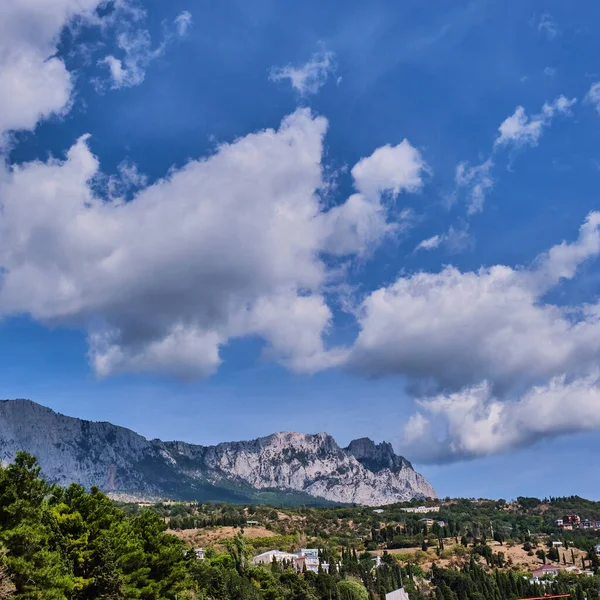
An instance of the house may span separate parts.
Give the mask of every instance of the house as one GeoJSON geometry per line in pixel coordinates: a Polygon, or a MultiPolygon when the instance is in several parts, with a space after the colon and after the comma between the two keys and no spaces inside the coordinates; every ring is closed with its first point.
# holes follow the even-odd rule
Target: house
{"type": "Polygon", "coordinates": [[[579,528],[584,529],[591,529],[593,526],[592,522],[588,519],[584,519],[580,521],[579,528]]]}
{"type": "Polygon", "coordinates": [[[569,514],[563,516],[563,524],[565,525],[570,524],[568,525],[576,526],[580,524],[581,520],[579,516],[575,514],[569,514]]]}
{"type": "Polygon", "coordinates": [[[534,579],[540,579],[548,576],[553,577],[557,576],[560,570],[558,566],[548,564],[544,564],[535,569],[532,573],[534,579]]]}
{"type": "Polygon", "coordinates": [[[205,556],[204,557],[204,552],[203,548],[200,547],[195,549],[195,554],[197,559],[200,560],[204,560],[205,556]]]}
{"type": "Polygon", "coordinates": [[[380,514],[384,512],[384,509],[374,509],[373,512],[377,514],[380,514]]]}
{"type": "Polygon", "coordinates": [[[555,520],[555,525],[558,527],[563,527],[564,523],[562,518],[561,520],[560,518],[555,520]]]}
{"type": "Polygon", "coordinates": [[[597,554],[600,554],[600,544],[596,545],[595,549],[597,554]]]}
{"type": "Polygon", "coordinates": [[[252,559],[253,564],[271,564],[275,560],[280,563],[285,561],[289,561],[292,565],[297,556],[296,554],[289,553],[278,550],[270,550],[256,556],[252,559]]]}
{"type": "Polygon", "coordinates": [[[247,520],[246,523],[249,526],[258,526],[259,524],[259,522],[255,520],[247,520]]]}
{"type": "Polygon", "coordinates": [[[420,521],[419,522],[423,523],[428,527],[426,528],[430,528],[433,526],[434,522],[434,520],[429,518],[422,518],[418,520],[420,521]]]}
{"type": "MultiPolygon", "coordinates": [[[[289,562],[296,572],[311,571],[318,574],[320,561],[318,549],[310,548],[303,548],[294,553],[290,553],[277,550],[270,550],[256,556],[252,559],[253,564],[257,564],[270,565],[274,560],[280,563],[285,561],[289,562]]],[[[329,565],[324,563],[323,569],[328,571],[329,565]]]]}
{"type": "MultiPolygon", "coordinates": [[[[310,557],[303,555],[299,555],[294,558],[294,568],[296,572],[311,571],[318,574],[319,566],[320,562],[318,558],[310,557]]],[[[323,567],[327,572],[329,569],[329,565],[327,565],[327,569],[323,567]]]]}
{"type": "Polygon", "coordinates": [[[553,547],[558,548],[563,548],[563,546],[564,546],[562,541],[553,541],[552,544],[553,547]]]}
{"type": "Polygon", "coordinates": [[[447,526],[447,523],[443,520],[439,520],[435,522],[437,523],[437,525],[442,528],[447,526]]]}
{"type": "Polygon", "coordinates": [[[600,521],[596,520],[594,523],[594,528],[596,529],[600,529],[600,521]]]}
{"type": "Polygon", "coordinates": [[[294,565],[295,570],[299,572],[306,570],[309,571],[318,572],[320,562],[318,549],[303,548],[295,554],[294,565]]]}
{"type": "Polygon", "coordinates": [[[377,555],[372,559],[375,564],[374,563],[374,568],[378,568],[381,566],[382,562],[381,556],[377,555]]]}
{"type": "Polygon", "coordinates": [[[403,587],[389,593],[385,595],[385,600],[410,600],[408,594],[404,591],[403,587]]]}

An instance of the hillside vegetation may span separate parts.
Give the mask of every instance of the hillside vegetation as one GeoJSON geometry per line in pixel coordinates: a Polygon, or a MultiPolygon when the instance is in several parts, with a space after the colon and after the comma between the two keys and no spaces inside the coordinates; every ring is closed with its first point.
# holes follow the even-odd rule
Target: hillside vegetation
{"type": "Polygon", "coordinates": [[[554,527],[553,516],[576,509],[592,519],[599,505],[578,498],[538,500],[524,498],[515,503],[459,500],[441,502],[439,512],[424,516],[405,513],[400,504],[379,509],[357,507],[284,509],[264,506],[184,503],[143,506],[136,504],[117,505],[96,488],[87,491],[76,483],[66,488],[45,483],[34,458],[21,452],[12,465],[0,468],[0,600],[110,600],[131,599],[168,600],[382,600],[386,593],[403,585],[412,600],[506,600],[552,593],[569,593],[577,600],[597,600],[600,583],[595,545],[599,534],[594,531],[560,531],[554,527]],[[287,562],[253,566],[252,557],[266,549],[297,550],[302,547],[318,547],[321,564],[329,563],[329,570],[295,572],[287,562]],[[543,562],[574,567],[550,582],[530,581],[530,567],[543,562]],[[533,561],[528,565],[517,563],[509,554],[516,549],[533,561]],[[566,545],[556,556],[551,543],[558,538],[566,545]],[[445,523],[429,525],[419,520],[431,516],[445,523]],[[200,542],[204,547],[204,560],[200,560],[195,550],[200,542]],[[373,559],[380,554],[380,564],[373,559]]]}

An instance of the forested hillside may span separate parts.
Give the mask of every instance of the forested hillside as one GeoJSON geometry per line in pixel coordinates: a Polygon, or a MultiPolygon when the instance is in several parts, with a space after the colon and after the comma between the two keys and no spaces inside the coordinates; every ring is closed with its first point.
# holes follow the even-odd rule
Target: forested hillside
{"type": "Polygon", "coordinates": [[[381,511],[358,507],[285,509],[252,505],[196,504],[118,505],[93,487],[89,492],[77,484],[64,488],[44,482],[34,457],[21,452],[13,464],[0,468],[0,599],[46,600],[383,600],[388,592],[403,586],[413,600],[509,600],[552,593],[567,593],[577,600],[597,600],[600,583],[595,545],[598,532],[560,532],[551,528],[553,512],[577,506],[593,514],[596,504],[576,498],[541,501],[522,499],[517,503],[481,501],[444,501],[438,513],[440,522],[430,526],[418,515],[405,513],[400,505],[381,511]],[[320,567],[317,572],[294,570],[288,561],[254,565],[251,558],[265,549],[293,551],[306,544],[319,550],[320,567]],[[532,579],[527,566],[512,561],[510,551],[517,550],[538,564],[573,565],[551,581],[532,579]],[[565,546],[555,556],[552,541],[561,537],[565,546]],[[204,547],[203,560],[195,551],[200,540],[204,547]],[[421,543],[416,549],[403,546],[409,543],[421,543]],[[489,538],[486,533],[488,527],[495,529],[489,538]]]}

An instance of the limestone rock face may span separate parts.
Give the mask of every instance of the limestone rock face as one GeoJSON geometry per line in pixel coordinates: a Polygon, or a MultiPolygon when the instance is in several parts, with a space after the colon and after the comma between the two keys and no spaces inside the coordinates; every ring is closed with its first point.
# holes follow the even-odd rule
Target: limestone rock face
{"type": "Polygon", "coordinates": [[[64,416],[28,400],[0,400],[0,460],[5,464],[13,459],[17,451],[25,450],[36,456],[47,479],[65,486],[75,481],[86,487],[96,486],[106,492],[125,496],[245,502],[261,500],[261,493],[277,493],[279,502],[296,502],[309,499],[377,506],[417,498],[436,497],[436,493],[427,480],[415,471],[407,460],[395,454],[390,443],[376,444],[367,438],[356,440],[343,450],[327,433],[311,434],[281,432],[251,441],[229,442],[207,446],[147,439],[130,430],[104,422],[92,422],[64,416]]]}

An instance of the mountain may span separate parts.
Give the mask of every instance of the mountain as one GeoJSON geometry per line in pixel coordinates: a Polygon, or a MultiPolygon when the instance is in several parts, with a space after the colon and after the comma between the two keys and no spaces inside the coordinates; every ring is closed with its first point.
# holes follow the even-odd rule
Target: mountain
{"type": "Polygon", "coordinates": [[[64,416],[29,400],[0,400],[0,460],[5,464],[13,459],[17,451],[25,450],[36,456],[46,479],[66,486],[74,481],[86,487],[96,486],[108,493],[145,498],[164,498],[243,502],[279,502],[289,504],[353,503],[376,506],[417,498],[436,497],[435,491],[426,479],[416,472],[407,460],[395,454],[389,443],[376,444],[367,438],[353,441],[343,449],[327,433],[311,434],[281,432],[251,441],[221,443],[215,446],[203,446],[174,441],[149,440],[128,429],[105,422],[93,422],[64,416]]]}

